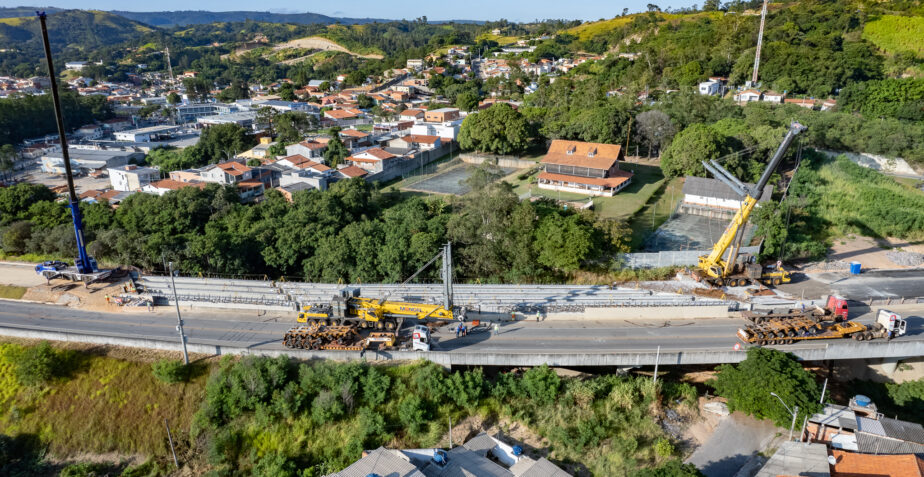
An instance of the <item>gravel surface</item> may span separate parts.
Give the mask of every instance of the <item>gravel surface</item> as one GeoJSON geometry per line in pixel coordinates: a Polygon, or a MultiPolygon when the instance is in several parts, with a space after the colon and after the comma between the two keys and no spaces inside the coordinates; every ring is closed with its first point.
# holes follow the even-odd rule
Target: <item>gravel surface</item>
{"type": "Polygon", "coordinates": [[[924,264],[924,254],[911,252],[899,252],[893,251],[886,254],[888,259],[898,265],[915,267],[924,264]]]}

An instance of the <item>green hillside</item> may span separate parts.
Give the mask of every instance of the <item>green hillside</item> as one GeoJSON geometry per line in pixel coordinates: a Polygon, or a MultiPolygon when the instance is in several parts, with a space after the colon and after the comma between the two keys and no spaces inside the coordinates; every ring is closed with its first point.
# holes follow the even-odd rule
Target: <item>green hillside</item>
{"type": "Polygon", "coordinates": [[[877,19],[867,22],[863,31],[863,38],[873,43],[880,49],[890,54],[910,53],[919,57],[924,57],[924,17],[918,16],[912,17],[908,16],[884,15],[877,19]]]}
{"type": "MultiPolygon", "coordinates": [[[[89,51],[134,39],[146,33],[154,31],[150,26],[106,12],[87,10],[67,10],[48,14],[49,39],[55,52],[70,48],[85,51],[89,51]]],[[[42,47],[40,26],[37,17],[33,16],[8,17],[0,19],[0,49],[12,49],[25,52],[40,51],[42,47]]]]}

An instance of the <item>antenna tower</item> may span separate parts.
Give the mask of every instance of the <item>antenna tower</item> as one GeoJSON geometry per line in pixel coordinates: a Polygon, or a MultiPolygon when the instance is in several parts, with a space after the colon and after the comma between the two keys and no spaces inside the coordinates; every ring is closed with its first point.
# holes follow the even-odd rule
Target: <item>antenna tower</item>
{"type": "Polygon", "coordinates": [[[757,84],[760,59],[762,44],[766,16],[767,12],[768,0],[764,0],[762,8],[760,25],[753,69],[751,81],[751,86],[756,86],[757,84]]]}

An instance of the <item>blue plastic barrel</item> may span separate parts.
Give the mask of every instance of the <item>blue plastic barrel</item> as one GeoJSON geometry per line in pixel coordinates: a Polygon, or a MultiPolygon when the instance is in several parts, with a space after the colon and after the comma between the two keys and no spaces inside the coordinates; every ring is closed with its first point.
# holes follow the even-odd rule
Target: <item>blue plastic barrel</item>
{"type": "Polygon", "coordinates": [[[522,455],[523,451],[523,448],[519,445],[514,445],[512,449],[514,456],[518,456],[522,455]]]}
{"type": "Polygon", "coordinates": [[[850,275],[851,274],[857,275],[861,273],[861,263],[859,262],[851,262],[849,268],[850,275]]]}

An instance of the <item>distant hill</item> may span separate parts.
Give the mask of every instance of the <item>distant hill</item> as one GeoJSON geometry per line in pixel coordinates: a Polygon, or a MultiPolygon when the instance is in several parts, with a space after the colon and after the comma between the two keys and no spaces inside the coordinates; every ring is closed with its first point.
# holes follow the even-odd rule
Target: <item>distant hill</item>
{"type": "MultiPolygon", "coordinates": [[[[154,29],[142,23],[124,18],[108,12],[88,10],[59,10],[48,14],[49,37],[54,50],[59,51],[67,48],[87,51],[120,43],[150,32],[154,29]]],[[[10,12],[27,8],[21,7],[17,9],[4,8],[0,10],[0,49],[8,49],[25,52],[42,50],[41,27],[35,14],[35,9],[31,9],[32,14],[28,16],[7,16],[10,12]]]]}
{"type": "Polygon", "coordinates": [[[356,24],[376,22],[385,22],[390,20],[374,19],[338,18],[309,12],[303,13],[288,14],[252,11],[228,11],[224,12],[202,11],[179,11],[147,12],[113,11],[117,15],[153,26],[162,27],[182,26],[218,22],[241,22],[249,20],[263,22],[278,23],[311,24],[319,23],[328,24],[339,22],[347,24],[356,24]]]}
{"type": "Polygon", "coordinates": [[[53,7],[36,7],[23,6],[19,7],[0,7],[0,18],[24,17],[35,16],[36,11],[44,11],[49,14],[61,11],[64,9],[53,7]]]}

